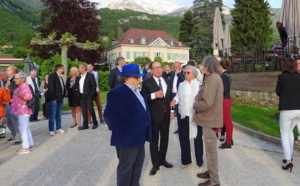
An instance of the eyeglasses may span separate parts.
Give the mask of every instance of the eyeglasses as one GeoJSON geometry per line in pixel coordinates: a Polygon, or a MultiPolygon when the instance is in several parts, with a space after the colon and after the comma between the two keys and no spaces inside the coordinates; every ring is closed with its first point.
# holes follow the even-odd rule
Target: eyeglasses
{"type": "Polygon", "coordinates": [[[186,74],[188,75],[192,73],[188,71],[183,73],[186,74]]]}

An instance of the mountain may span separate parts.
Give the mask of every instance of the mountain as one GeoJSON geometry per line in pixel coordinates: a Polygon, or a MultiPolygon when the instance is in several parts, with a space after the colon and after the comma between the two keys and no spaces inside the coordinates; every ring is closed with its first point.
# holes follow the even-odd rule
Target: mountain
{"type": "Polygon", "coordinates": [[[115,31],[119,28],[126,32],[130,28],[135,28],[155,30],[161,30],[165,31],[169,34],[178,39],[180,24],[181,19],[182,21],[182,17],[175,17],[158,15],[150,14],[143,12],[139,12],[127,9],[125,10],[121,10],[113,9],[113,10],[106,8],[102,8],[98,11],[101,18],[102,24],[100,32],[102,36],[107,36],[111,30],[115,31]]]}
{"type": "Polygon", "coordinates": [[[108,0],[108,1],[101,5],[100,4],[100,8],[118,9],[125,10],[123,9],[128,9],[141,12],[145,12],[151,14],[165,15],[185,8],[185,6],[181,5],[171,2],[167,1],[155,0],[108,0]]]}
{"type": "Polygon", "coordinates": [[[39,10],[43,9],[43,5],[41,1],[42,0],[11,0],[15,2],[16,2],[21,5],[24,9],[35,10],[39,10]]]}
{"type": "MultiPolygon", "coordinates": [[[[173,12],[166,14],[168,16],[176,16],[183,17],[185,12],[189,11],[193,11],[193,8],[195,7],[191,6],[189,7],[184,7],[173,12]]],[[[231,14],[231,8],[228,7],[224,5],[222,8],[222,13],[226,16],[231,14]]]]}

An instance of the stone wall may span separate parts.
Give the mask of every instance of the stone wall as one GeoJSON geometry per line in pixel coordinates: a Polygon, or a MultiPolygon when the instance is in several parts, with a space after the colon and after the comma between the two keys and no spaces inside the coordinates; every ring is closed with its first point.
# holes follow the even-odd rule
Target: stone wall
{"type": "Polygon", "coordinates": [[[231,89],[231,94],[233,101],[239,103],[249,105],[259,106],[267,108],[278,108],[278,103],[279,99],[275,92],[277,80],[277,78],[280,72],[264,72],[260,73],[231,73],[232,80],[231,89]]]}
{"type": "Polygon", "coordinates": [[[277,93],[265,92],[249,91],[235,90],[231,90],[231,94],[233,101],[233,102],[238,103],[249,105],[265,107],[266,108],[278,108],[278,102],[279,100],[277,95],[275,94],[277,93]]]}

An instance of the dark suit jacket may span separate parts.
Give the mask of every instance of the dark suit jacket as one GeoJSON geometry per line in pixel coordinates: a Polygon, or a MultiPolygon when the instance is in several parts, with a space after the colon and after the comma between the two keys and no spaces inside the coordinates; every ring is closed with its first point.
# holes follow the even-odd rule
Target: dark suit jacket
{"type": "Polygon", "coordinates": [[[146,75],[148,74],[148,71],[145,67],[143,70],[143,74],[144,74],[142,78],[144,80],[146,75]]]}
{"type": "Polygon", "coordinates": [[[79,90],[79,83],[80,77],[76,77],[75,82],[71,88],[69,87],[71,86],[70,81],[71,77],[69,77],[68,79],[67,77],[66,84],[66,88],[68,92],[68,94],[69,96],[71,92],[76,91],[76,88],[78,92],[79,90]]]}
{"type": "MultiPolygon", "coordinates": [[[[179,84],[185,80],[184,73],[183,75],[183,70],[181,70],[181,72],[177,74],[178,80],[177,79],[177,83],[176,85],[178,91],[179,84]]],[[[172,93],[174,78],[176,73],[173,71],[172,70],[170,77],[171,91],[172,93]]],[[[173,100],[173,95],[172,98],[173,100]]]]}
{"type": "Polygon", "coordinates": [[[110,71],[109,80],[109,85],[111,89],[112,89],[119,85],[121,82],[120,82],[118,73],[120,72],[117,66],[116,68],[115,68],[110,71]]]}
{"type": "Polygon", "coordinates": [[[17,86],[14,80],[15,78],[15,76],[13,76],[10,80],[10,85],[9,86],[11,97],[12,98],[14,92],[17,86]]]}
{"type": "Polygon", "coordinates": [[[86,73],[83,89],[83,94],[85,97],[89,97],[93,98],[96,94],[96,83],[94,75],[91,73],[86,72],[86,73]]]}
{"type": "Polygon", "coordinates": [[[56,72],[55,72],[51,74],[50,73],[48,80],[48,92],[47,96],[48,100],[54,101],[55,100],[59,101],[63,100],[64,97],[66,93],[66,89],[62,78],[63,86],[64,87],[63,90],[59,78],[60,78],[56,72]]]}
{"type": "Polygon", "coordinates": [[[163,120],[165,113],[166,115],[167,122],[170,122],[170,110],[171,92],[171,88],[169,80],[165,78],[164,79],[167,85],[167,89],[166,94],[164,98],[160,98],[152,100],[151,99],[151,93],[153,93],[159,91],[160,89],[153,76],[143,81],[142,86],[142,91],[146,96],[149,105],[151,116],[152,122],[154,123],[158,123],[163,120]]]}
{"type": "Polygon", "coordinates": [[[300,74],[295,74],[283,73],[278,76],[278,79],[276,89],[276,93],[279,97],[279,109],[277,110],[299,110],[300,108],[300,74]]]}
{"type": "Polygon", "coordinates": [[[136,96],[128,86],[122,83],[122,84],[109,92],[107,96],[107,103],[106,107],[104,111],[104,118],[109,128],[112,132],[111,141],[111,146],[116,146],[128,148],[132,148],[142,146],[145,144],[145,140],[151,142],[152,136],[151,125],[151,121],[149,109],[145,96],[141,93],[144,98],[146,109],[146,111],[139,100],[136,96]]]}

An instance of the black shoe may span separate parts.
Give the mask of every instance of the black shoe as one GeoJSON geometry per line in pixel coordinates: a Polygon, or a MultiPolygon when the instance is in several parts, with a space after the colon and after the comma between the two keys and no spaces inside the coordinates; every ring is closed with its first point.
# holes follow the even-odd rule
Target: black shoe
{"type": "Polygon", "coordinates": [[[178,129],[173,133],[176,134],[178,133],[178,129]]]}
{"type": "Polygon", "coordinates": [[[11,137],[12,138],[10,138],[6,141],[14,141],[15,139],[11,137]]]}
{"type": "Polygon", "coordinates": [[[5,138],[6,136],[5,135],[1,135],[0,138],[5,138]]]}
{"type": "Polygon", "coordinates": [[[150,171],[150,175],[155,175],[157,170],[159,170],[159,167],[154,166],[150,171]]]}
{"type": "Polygon", "coordinates": [[[165,160],[161,161],[160,165],[161,165],[167,168],[172,168],[173,166],[173,165],[169,163],[165,160]]]}
{"type": "Polygon", "coordinates": [[[232,139],[231,141],[231,145],[233,146],[234,145],[234,141],[232,139]]]}
{"type": "Polygon", "coordinates": [[[223,142],[225,139],[225,137],[226,136],[222,136],[220,137],[224,137],[224,138],[220,138],[220,142],[223,142]]]}
{"type": "Polygon", "coordinates": [[[221,149],[226,149],[231,148],[232,144],[233,143],[225,143],[227,142],[224,143],[220,146],[218,147],[221,149]]]}
{"type": "Polygon", "coordinates": [[[12,147],[16,147],[22,144],[22,141],[16,141],[12,146],[12,147]]]}
{"type": "Polygon", "coordinates": [[[89,127],[83,126],[79,127],[78,126],[78,130],[82,130],[89,129],[89,127]]]}
{"type": "Polygon", "coordinates": [[[290,163],[285,166],[282,166],[282,169],[285,170],[290,170],[291,173],[293,168],[293,163],[290,163]]]}
{"type": "Polygon", "coordinates": [[[77,123],[75,123],[75,124],[70,126],[70,128],[75,128],[73,127],[77,126],[77,123]]]}
{"type": "Polygon", "coordinates": [[[98,124],[95,125],[95,123],[92,128],[92,129],[96,129],[98,126],[98,124]]]}

